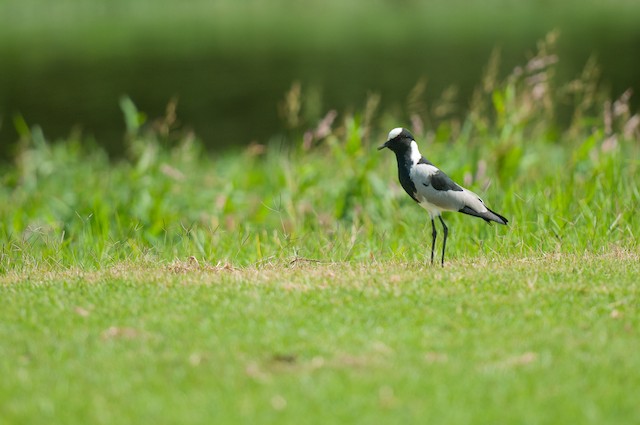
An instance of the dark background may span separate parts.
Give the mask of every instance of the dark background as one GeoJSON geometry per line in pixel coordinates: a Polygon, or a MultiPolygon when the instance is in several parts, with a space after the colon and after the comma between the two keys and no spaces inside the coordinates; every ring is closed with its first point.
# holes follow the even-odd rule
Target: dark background
{"type": "MultiPolygon", "coordinates": [[[[285,128],[277,107],[294,81],[300,81],[304,94],[314,97],[316,119],[331,108],[342,112],[362,109],[369,93],[381,94],[381,109],[404,110],[410,90],[422,78],[427,83],[423,101],[429,106],[450,86],[457,87],[457,112],[463,114],[473,90],[478,85],[493,48],[501,51],[500,76],[505,76],[535,52],[536,42],[555,29],[559,34],[557,53],[560,58],[556,78],[567,81],[579,76],[588,58],[594,54],[600,66],[602,86],[615,98],[628,88],[640,89],[640,2],[616,0],[606,2],[593,0],[556,2],[546,1],[354,1],[347,3],[335,0],[285,1],[239,1],[233,0],[181,2],[142,0],[101,2],[26,0],[0,2],[0,154],[7,158],[18,140],[13,118],[20,114],[30,126],[40,125],[48,139],[54,141],[76,131],[93,138],[115,156],[122,152],[125,127],[118,99],[127,94],[150,118],[162,115],[169,100],[178,98],[178,117],[183,128],[190,128],[212,149],[243,145],[253,141],[266,142],[285,128]]],[[[638,106],[638,95],[631,102],[638,106]]]]}

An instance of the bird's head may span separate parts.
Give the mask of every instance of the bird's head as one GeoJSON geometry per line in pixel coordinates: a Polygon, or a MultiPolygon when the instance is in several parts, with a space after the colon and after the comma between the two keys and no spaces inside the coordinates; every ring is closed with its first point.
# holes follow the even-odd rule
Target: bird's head
{"type": "Polygon", "coordinates": [[[378,147],[378,150],[383,150],[381,149],[388,148],[395,152],[401,152],[411,148],[411,142],[415,140],[412,135],[408,130],[404,128],[399,127],[393,129],[389,132],[387,141],[382,145],[378,147]]]}

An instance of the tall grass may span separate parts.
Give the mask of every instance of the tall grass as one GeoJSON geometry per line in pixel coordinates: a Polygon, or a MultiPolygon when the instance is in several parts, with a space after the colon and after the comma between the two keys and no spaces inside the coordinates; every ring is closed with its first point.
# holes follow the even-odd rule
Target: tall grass
{"type": "Polygon", "coordinates": [[[539,44],[537,54],[502,81],[495,78],[499,54],[492,57],[467,115],[455,114],[455,96],[445,93],[441,101],[431,106],[421,102],[420,84],[411,92],[404,111],[382,111],[374,94],[357,113],[320,112],[301,87],[294,85],[281,104],[284,134],[241,151],[205,152],[197,138],[176,128],[175,104],[170,104],[164,117],[150,121],[126,97],[121,104],[127,126],[127,154],[116,161],[90,141],[74,136],[51,144],[37,126],[15,120],[22,139],[12,163],[2,165],[0,196],[0,271],[36,268],[102,268],[121,261],[166,261],[193,256],[201,261],[242,265],[287,261],[301,257],[322,261],[424,261],[429,244],[426,214],[405,195],[397,182],[393,155],[375,150],[391,127],[408,126],[415,133],[424,154],[453,178],[482,195],[488,204],[511,220],[508,228],[486,225],[481,221],[451,213],[446,218],[451,227],[449,258],[527,256],[556,252],[600,252],[616,247],[635,249],[640,227],[636,212],[640,197],[637,180],[640,154],[640,116],[629,109],[629,93],[610,101],[599,87],[596,63],[588,62],[582,75],[571,81],[558,82],[553,72],[558,59],[554,51],[555,34],[551,34],[539,44]],[[560,126],[559,114],[569,112],[572,118],[569,126],[560,126]]]}

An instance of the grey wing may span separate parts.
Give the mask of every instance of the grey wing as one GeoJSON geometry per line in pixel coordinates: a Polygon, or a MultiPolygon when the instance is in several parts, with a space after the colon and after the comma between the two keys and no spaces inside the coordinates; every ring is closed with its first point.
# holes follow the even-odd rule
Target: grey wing
{"type": "Polygon", "coordinates": [[[443,210],[454,211],[459,211],[464,208],[469,207],[480,211],[487,210],[483,203],[477,195],[470,191],[461,187],[443,172],[432,165],[417,165],[413,174],[416,185],[416,190],[418,198],[434,205],[443,210]]]}
{"type": "Polygon", "coordinates": [[[448,176],[443,172],[441,170],[437,170],[435,174],[431,176],[430,182],[434,189],[438,191],[453,191],[455,192],[460,191],[464,190],[457,184],[448,176]]]}

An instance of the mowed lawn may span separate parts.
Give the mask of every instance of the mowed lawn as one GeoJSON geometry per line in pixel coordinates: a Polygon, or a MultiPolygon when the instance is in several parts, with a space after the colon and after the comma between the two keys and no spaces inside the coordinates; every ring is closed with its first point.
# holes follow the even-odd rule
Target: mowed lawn
{"type": "Polygon", "coordinates": [[[0,163],[0,424],[375,424],[640,424],[639,282],[640,120],[626,96],[610,100],[598,88],[594,63],[587,63],[583,77],[563,84],[554,79],[553,33],[540,43],[537,55],[502,82],[489,69],[468,115],[432,121],[427,110],[417,116],[376,110],[379,98],[371,97],[362,113],[329,114],[320,121],[304,113],[308,100],[293,86],[281,108],[290,121],[286,135],[236,151],[206,152],[194,134],[176,128],[175,104],[159,119],[146,121],[131,99],[123,98],[120,105],[127,125],[126,150],[116,159],[78,133],[53,143],[40,127],[14,116],[21,139],[10,163],[0,163]],[[455,180],[482,196],[490,207],[509,219],[509,226],[489,226],[478,219],[453,212],[444,216],[450,229],[445,267],[428,265],[431,235],[428,216],[400,188],[394,155],[376,151],[391,128],[411,123],[420,131],[415,131],[421,151],[455,180]],[[557,105],[566,105],[568,94],[573,107],[571,123],[565,127],[557,117],[557,105]]]}
{"type": "Polygon", "coordinates": [[[98,271],[63,270],[56,272],[7,273],[0,278],[0,414],[5,424],[46,423],[167,423],[398,423],[639,424],[640,355],[638,351],[640,258],[637,253],[612,248],[600,255],[550,255],[512,260],[451,260],[445,268],[426,266],[418,262],[318,263],[303,260],[248,268],[202,264],[194,260],[160,265],[120,264],[98,271]]]}

